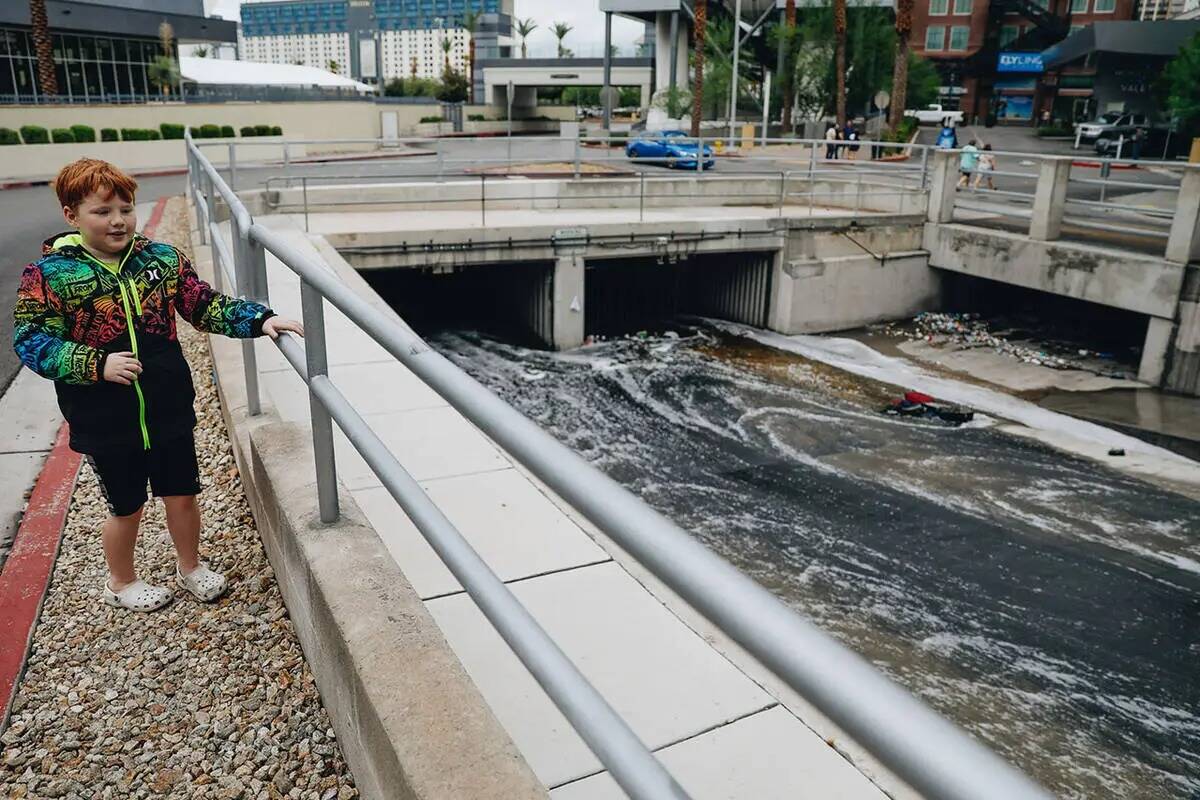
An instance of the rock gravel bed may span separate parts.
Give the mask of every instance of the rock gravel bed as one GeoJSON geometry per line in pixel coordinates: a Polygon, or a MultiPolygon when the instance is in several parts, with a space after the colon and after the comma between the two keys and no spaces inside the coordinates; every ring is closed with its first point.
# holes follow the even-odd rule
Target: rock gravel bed
{"type": "MultiPolygon", "coordinates": [[[[137,552],[138,574],[149,582],[171,586],[178,599],[168,608],[147,615],[104,606],[100,592],[106,575],[98,529],[106,514],[95,477],[85,463],[74,495],[61,549],[9,727],[0,738],[0,798],[307,798],[347,800],[358,796],[289,619],[245,499],[220,411],[205,337],[181,321],[179,331],[197,390],[197,450],[201,466],[202,556],[229,577],[232,591],[219,602],[207,606],[180,592],[168,578],[173,572],[173,549],[166,535],[161,501],[148,502],[137,552]]],[[[187,247],[185,209],[182,198],[170,200],[156,237],[187,247]]]]}

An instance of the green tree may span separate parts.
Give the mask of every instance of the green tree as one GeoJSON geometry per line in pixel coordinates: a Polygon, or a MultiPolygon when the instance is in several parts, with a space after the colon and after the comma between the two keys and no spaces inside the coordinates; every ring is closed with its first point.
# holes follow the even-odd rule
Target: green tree
{"type": "Polygon", "coordinates": [[[565,36],[569,34],[573,29],[571,25],[561,22],[555,22],[553,26],[553,31],[555,36],[558,41],[557,52],[559,58],[566,58],[566,50],[564,46],[564,42],[565,36]]]}
{"type": "Polygon", "coordinates": [[[908,57],[907,80],[906,92],[909,105],[914,108],[922,108],[937,101],[942,79],[932,62],[909,52],[908,57]]]}
{"type": "Polygon", "coordinates": [[[1178,122],[1180,129],[1190,133],[1200,132],[1200,34],[1197,34],[1181,48],[1179,53],[1166,67],[1161,78],[1163,92],[1166,96],[1166,106],[1178,122]]]}
{"type": "Polygon", "coordinates": [[[521,39],[521,59],[527,58],[527,53],[526,38],[538,27],[533,18],[528,18],[524,19],[519,19],[516,26],[518,34],[521,39]]]}
{"type": "Polygon", "coordinates": [[[476,26],[482,13],[474,11],[466,11],[463,16],[463,26],[468,35],[468,56],[466,66],[466,75],[468,79],[468,92],[469,100],[473,105],[475,101],[474,92],[474,69],[476,45],[474,35],[476,26]]]}
{"type": "Polygon", "coordinates": [[[694,23],[693,105],[690,135],[698,138],[700,129],[700,121],[703,108],[704,78],[704,58],[707,22],[707,0],[694,0],[694,7],[693,11],[694,23]]]}
{"type": "Polygon", "coordinates": [[[463,102],[467,99],[468,81],[463,73],[448,68],[444,73],[439,87],[435,96],[440,100],[446,102],[463,102]]]}
{"type": "Polygon", "coordinates": [[[150,82],[160,87],[162,94],[169,95],[172,87],[178,85],[180,76],[178,64],[174,56],[174,32],[171,24],[163,20],[158,29],[160,43],[161,55],[157,56],[147,67],[147,77],[150,82]]]}
{"type": "Polygon", "coordinates": [[[341,68],[340,63],[336,60],[330,59],[326,65],[326,69],[330,72],[337,74],[340,74],[341,68]]]}
{"type": "Polygon", "coordinates": [[[204,46],[198,46],[193,49],[193,57],[201,58],[205,58],[209,56],[210,51],[208,47],[204,46]]]}
{"type": "Polygon", "coordinates": [[[35,48],[39,89],[43,95],[58,95],[58,90],[51,36],[49,29],[46,4],[45,0],[31,0],[30,4],[31,24],[31,32],[35,48]]]}
{"type": "MultiPolygon", "coordinates": [[[[893,130],[897,128],[903,119],[909,96],[907,90],[910,81],[909,70],[911,62],[909,44],[913,24],[914,0],[896,0],[895,29],[897,41],[895,52],[892,82],[893,88],[890,107],[889,124],[893,130]]],[[[920,104],[914,107],[921,108],[920,104]]]]}

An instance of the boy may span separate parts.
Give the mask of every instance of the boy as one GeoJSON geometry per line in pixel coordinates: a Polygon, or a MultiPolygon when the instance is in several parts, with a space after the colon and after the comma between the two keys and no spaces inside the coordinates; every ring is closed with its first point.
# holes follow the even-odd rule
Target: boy
{"type": "Polygon", "coordinates": [[[75,230],[47,239],[41,259],[24,269],[15,305],[14,348],[26,367],[54,381],[59,405],[70,427],[70,447],[86,456],[97,476],[111,513],[101,529],[108,574],[103,597],[109,605],[141,611],[160,609],[174,599],[170,590],[139,581],[134,570],[134,549],[149,480],[154,495],[164,499],[168,528],[177,552],[176,583],[202,601],[211,602],[226,592],[226,579],[199,560],[200,515],[196,497],[200,489],[193,434],[196,421],[190,372],[176,336],[175,312],[201,331],[242,338],[303,331],[297,322],[281,320],[266,306],[218,294],[198,277],[188,259],[173,246],[137,235],[134,208],[136,181],[107,162],[84,158],[63,167],[53,183],[65,220],[75,230]]]}

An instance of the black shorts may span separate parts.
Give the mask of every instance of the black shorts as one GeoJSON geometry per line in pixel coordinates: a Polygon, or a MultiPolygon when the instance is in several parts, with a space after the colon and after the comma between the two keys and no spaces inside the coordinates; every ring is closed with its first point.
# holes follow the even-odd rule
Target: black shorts
{"type": "Polygon", "coordinates": [[[155,497],[187,495],[196,495],[200,493],[199,473],[193,434],[189,434],[160,444],[155,443],[150,450],[124,449],[91,454],[85,457],[96,473],[111,514],[118,516],[128,516],[138,511],[145,504],[147,482],[155,497]]]}

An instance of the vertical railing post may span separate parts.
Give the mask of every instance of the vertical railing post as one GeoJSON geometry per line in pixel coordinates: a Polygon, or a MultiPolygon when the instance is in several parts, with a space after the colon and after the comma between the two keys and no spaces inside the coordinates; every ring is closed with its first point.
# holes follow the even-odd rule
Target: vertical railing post
{"type": "Polygon", "coordinates": [[[284,176],[287,178],[286,185],[290,187],[291,183],[290,184],[289,170],[290,164],[289,145],[287,141],[283,141],[283,166],[284,176]]]}
{"type": "Polygon", "coordinates": [[[309,232],[309,211],[307,187],[307,176],[302,176],[302,190],[305,233],[309,232]]]}
{"type": "Polygon", "coordinates": [[[230,179],[229,180],[229,189],[236,191],[236,145],[233,141],[228,144],[228,166],[230,179]]]}
{"type": "Polygon", "coordinates": [[[921,170],[921,189],[924,190],[928,187],[928,171],[929,149],[928,147],[922,147],[921,170]]]}
{"type": "Polygon", "coordinates": [[[639,171],[639,222],[644,221],[645,180],[645,171],[639,171]]]}
{"type": "Polygon", "coordinates": [[[440,184],[444,179],[444,155],[442,151],[441,143],[441,139],[435,139],[435,150],[437,166],[437,180],[440,184]]]}
{"type": "Polygon", "coordinates": [[[331,417],[312,388],[313,381],[328,375],[328,369],[322,295],[303,278],[301,284],[302,317],[305,334],[305,348],[309,390],[310,414],[320,518],[323,523],[331,523],[337,520],[339,515],[336,468],[331,417]]]}
{"type": "Polygon", "coordinates": [[[1052,241],[1060,238],[1065,208],[1071,164],[1070,157],[1043,157],[1036,186],[1029,230],[1029,238],[1044,241],[1052,241]]]}
{"type": "Polygon", "coordinates": [[[782,217],[782,213],[785,201],[786,191],[787,171],[781,171],[780,176],[780,186],[778,202],[778,211],[777,216],[782,217]]]}
{"type": "Polygon", "coordinates": [[[703,158],[704,140],[703,136],[699,136],[697,140],[696,167],[697,173],[702,173],[703,169],[703,158]]]}
{"type": "Polygon", "coordinates": [[[205,190],[204,194],[209,221],[215,224],[218,220],[216,215],[217,201],[215,186],[212,178],[206,169],[203,184],[205,190]]]}
{"type": "Polygon", "coordinates": [[[481,227],[486,227],[485,195],[485,191],[486,175],[480,173],[480,187],[481,185],[480,197],[481,227]]]}
{"type": "Polygon", "coordinates": [[[1110,176],[1111,160],[1106,158],[1101,161],[1099,173],[1101,181],[1099,201],[1105,203],[1107,183],[1110,176]]]}
{"type": "Polygon", "coordinates": [[[574,176],[575,180],[579,180],[581,173],[581,142],[580,135],[575,136],[574,149],[574,176]]]}
{"type": "MultiPolygon", "coordinates": [[[[231,250],[234,262],[233,266],[237,294],[242,298],[253,299],[255,293],[253,284],[254,278],[252,273],[245,234],[240,228],[236,214],[230,209],[231,250]]],[[[258,416],[261,412],[255,345],[254,339],[245,339],[241,341],[247,397],[247,411],[250,416],[258,416]]]]}
{"type": "Polygon", "coordinates": [[[810,143],[809,174],[808,179],[810,183],[810,188],[815,179],[817,152],[818,144],[810,143]]]}

